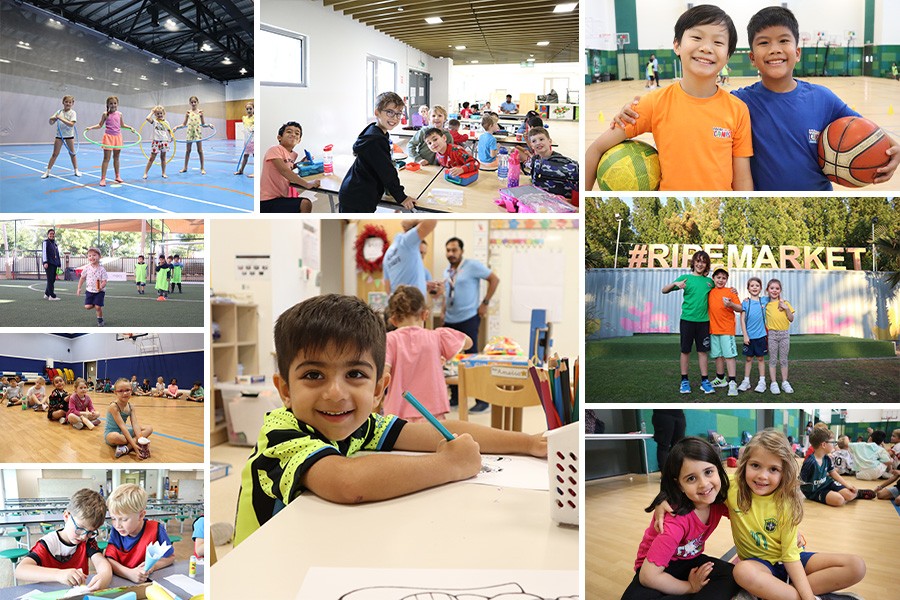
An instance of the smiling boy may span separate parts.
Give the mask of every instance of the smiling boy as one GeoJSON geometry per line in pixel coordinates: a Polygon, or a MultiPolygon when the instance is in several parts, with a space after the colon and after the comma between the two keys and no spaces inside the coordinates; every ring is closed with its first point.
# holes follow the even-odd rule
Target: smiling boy
{"type": "Polygon", "coordinates": [[[239,544],[307,489],[323,499],[347,505],[393,498],[475,475],[481,470],[480,452],[527,454],[543,458],[547,452],[546,437],[506,431],[459,421],[444,421],[447,428],[458,437],[447,442],[429,423],[408,423],[398,417],[372,413],[391,379],[385,368],[386,337],[383,319],[358,298],[333,294],[311,298],[283,312],[275,324],[274,339],[279,368],[273,380],[285,406],[267,413],[252,454],[243,469],[236,521],[234,543],[239,544]],[[426,453],[419,456],[384,455],[392,449],[426,453]],[[348,458],[359,451],[374,451],[367,456],[348,458]]]}
{"type": "Polygon", "coordinates": [[[391,146],[388,132],[394,129],[400,122],[405,104],[402,98],[394,92],[383,92],[376,97],[374,110],[375,122],[368,125],[359,135],[353,146],[353,152],[356,158],[342,182],[339,194],[340,213],[375,212],[386,190],[400,205],[411,211],[415,205],[415,198],[407,195],[399,179],[397,170],[392,160],[391,146]]]}
{"type": "Polygon", "coordinates": [[[454,176],[475,172],[479,170],[480,163],[460,145],[448,144],[443,132],[436,128],[431,128],[425,131],[425,141],[429,149],[434,153],[436,162],[447,169],[447,173],[454,176]]]}
{"type": "MultiPolygon", "coordinates": [[[[422,165],[437,164],[437,162],[434,154],[425,142],[425,133],[430,127],[424,127],[414,134],[407,145],[407,151],[410,158],[422,165]]],[[[447,116],[446,110],[441,106],[436,106],[431,109],[429,122],[431,128],[443,129],[447,116]]],[[[444,131],[443,134],[448,143],[454,143],[453,134],[449,131],[444,131]]]]}
{"type": "Polygon", "coordinates": [[[165,528],[157,521],[146,519],[147,492],[137,484],[122,484],[109,495],[108,505],[112,526],[105,554],[115,574],[136,583],[145,582],[153,572],[175,563],[174,549],[170,547],[164,555],[149,569],[145,568],[146,549],[152,542],[172,545],[165,528]]]}
{"type": "Polygon", "coordinates": [[[736,324],[734,316],[736,312],[744,312],[737,294],[733,289],[725,287],[729,277],[727,270],[718,267],[714,272],[712,278],[715,284],[715,288],[709,292],[708,301],[709,305],[711,356],[715,361],[716,367],[716,377],[711,383],[713,387],[728,387],[727,396],[738,396],[738,391],[736,381],[736,358],[737,354],[735,338],[736,324]],[[726,368],[728,379],[725,379],[726,368]]]}
{"type": "Polygon", "coordinates": [[[719,8],[711,5],[700,5],[692,8],[681,15],[675,25],[674,49],[683,65],[683,79],[678,83],[653,92],[642,98],[637,106],[638,120],[632,125],[608,130],[593,142],[586,153],[586,189],[591,191],[596,181],[597,166],[603,154],[617,144],[647,132],[652,132],[659,154],[661,173],[660,191],[679,190],[727,191],[753,189],[749,159],[753,152],[750,129],[750,117],[746,104],[717,87],[716,82],[719,73],[736,48],[737,33],[731,18],[719,8]]]}
{"type": "Polygon", "coordinates": [[[578,189],[578,163],[552,149],[552,141],[547,130],[542,127],[532,127],[527,134],[530,141],[533,154],[529,162],[527,171],[530,175],[533,185],[550,193],[571,198],[574,191],[578,189]]]}
{"type": "Polygon", "coordinates": [[[84,309],[89,310],[96,310],[97,326],[104,326],[103,309],[105,302],[105,290],[108,280],[108,273],[100,263],[100,251],[95,248],[90,248],[87,253],[89,264],[83,267],[75,295],[80,295],[83,285],[85,289],[85,300],[84,309]]]}
{"type": "Polygon", "coordinates": [[[277,134],[278,144],[269,148],[265,153],[260,184],[260,213],[282,213],[311,212],[313,203],[307,198],[299,198],[292,195],[291,186],[312,189],[320,187],[320,180],[306,181],[292,171],[299,155],[293,150],[302,140],[302,127],[298,122],[290,121],[280,127],[277,134]]]}

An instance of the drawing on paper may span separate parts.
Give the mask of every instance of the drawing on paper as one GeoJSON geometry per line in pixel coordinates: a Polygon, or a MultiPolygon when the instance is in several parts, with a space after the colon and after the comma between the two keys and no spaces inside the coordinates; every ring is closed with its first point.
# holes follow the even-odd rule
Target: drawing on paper
{"type": "Polygon", "coordinates": [[[511,582],[492,586],[460,589],[442,588],[431,589],[420,587],[388,586],[374,586],[351,591],[339,597],[339,600],[579,600],[579,595],[551,597],[529,593],[518,583],[511,582]]]}

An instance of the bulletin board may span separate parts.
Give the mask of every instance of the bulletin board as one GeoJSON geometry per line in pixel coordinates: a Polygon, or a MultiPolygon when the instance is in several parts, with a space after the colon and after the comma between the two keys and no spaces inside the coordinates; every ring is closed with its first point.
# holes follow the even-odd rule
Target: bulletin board
{"type": "Polygon", "coordinates": [[[574,354],[578,351],[579,297],[578,260],[580,245],[577,219],[513,219],[491,221],[489,231],[489,252],[488,265],[501,281],[489,310],[488,321],[488,337],[499,336],[511,337],[527,350],[530,332],[531,310],[536,309],[547,309],[547,319],[554,325],[554,340],[566,344],[563,350],[574,354]]]}

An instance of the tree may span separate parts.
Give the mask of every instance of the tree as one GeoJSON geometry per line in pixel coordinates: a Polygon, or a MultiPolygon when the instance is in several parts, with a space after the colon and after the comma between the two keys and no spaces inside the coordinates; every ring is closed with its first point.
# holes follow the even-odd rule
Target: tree
{"type": "Polygon", "coordinates": [[[634,235],[630,225],[630,209],[621,198],[587,201],[585,220],[585,246],[586,268],[613,267],[615,254],[615,246],[618,224],[615,214],[619,214],[622,221],[619,254],[619,265],[628,264],[623,262],[622,255],[627,259],[627,250],[634,235]]]}

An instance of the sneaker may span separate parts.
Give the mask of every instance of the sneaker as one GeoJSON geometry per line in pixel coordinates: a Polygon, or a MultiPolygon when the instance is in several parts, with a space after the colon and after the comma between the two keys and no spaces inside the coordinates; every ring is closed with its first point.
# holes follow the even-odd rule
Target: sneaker
{"type": "Polygon", "coordinates": [[[688,380],[682,380],[680,386],[680,393],[683,394],[690,394],[691,392],[690,384],[688,380]]]}
{"type": "Polygon", "coordinates": [[[822,594],[818,596],[819,600],[864,600],[861,596],[854,593],[848,592],[835,592],[831,593],[822,594]]]}
{"type": "Polygon", "coordinates": [[[486,402],[480,400],[476,400],[476,404],[471,408],[469,410],[470,413],[481,413],[487,411],[490,406],[490,404],[486,402]]]}
{"type": "Polygon", "coordinates": [[[738,391],[745,392],[743,391],[748,391],[751,387],[751,383],[749,378],[745,378],[738,387],[738,391]]]}
{"type": "Polygon", "coordinates": [[[59,297],[55,296],[49,298],[49,301],[60,301],[61,299],[59,297]]]}
{"type": "Polygon", "coordinates": [[[48,178],[50,175],[50,171],[48,170],[46,170],[41,176],[42,179],[48,178]]]}
{"type": "Polygon", "coordinates": [[[716,392],[709,380],[702,380],[700,386],[702,391],[706,394],[712,394],[716,392]]]}
{"type": "Polygon", "coordinates": [[[766,390],[766,384],[765,379],[761,378],[758,383],[754,390],[755,392],[760,393],[764,393],[766,390]]]}
{"type": "Polygon", "coordinates": [[[100,318],[97,321],[97,326],[99,327],[103,327],[105,324],[104,319],[100,318]]]}
{"type": "Polygon", "coordinates": [[[72,425],[75,429],[80,430],[84,428],[84,423],[80,421],[78,421],[72,425]]]}
{"type": "Polygon", "coordinates": [[[722,378],[717,377],[710,382],[713,387],[718,388],[728,387],[728,382],[727,380],[722,378]]]}
{"type": "Polygon", "coordinates": [[[49,295],[45,294],[44,293],[43,299],[48,300],[49,300],[49,295]]]}
{"type": "Polygon", "coordinates": [[[777,382],[776,381],[772,381],[770,385],[770,392],[775,395],[777,395],[781,393],[777,382]]]}
{"type": "Polygon", "coordinates": [[[82,175],[81,171],[77,169],[74,172],[74,176],[77,177],[81,177],[82,175]]]}
{"type": "Polygon", "coordinates": [[[65,425],[67,422],[67,421],[66,417],[61,417],[59,418],[59,422],[61,425],[65,425]]]}
{"type": "Polygon", "coordinates": [[[101,422],[102,421],[98,418],[91,421],[94,426],[98,426],[101,422]]]}
{"type": "Polygon", "coordinates": [[[115,456],[115,458],[118,458],[127,454],[128,454],[131,449],[127,446],[125,445],[121,445],[116,447],[115,456]]]}
{"type": "Polygon", "coordinates": [[[858,489],[856,497],[858,499],[863,499],[870,500],[875,498],[877,494],[874,490],[868,489],[858,489]]]}
{"type": "Polygon", "coordinates": [[[728,384],[728,391],[727,395],[730,396],[738,396],[738,389],[737,385],[735,381],[729,381],[728,384]]]}
{"type": "Polygon", "coordinates": [[[793,389],[789,382],[785,381],[783,381],[781,387],[782,391],[787,394],[791,394],[793,393],[793,389]]]}

